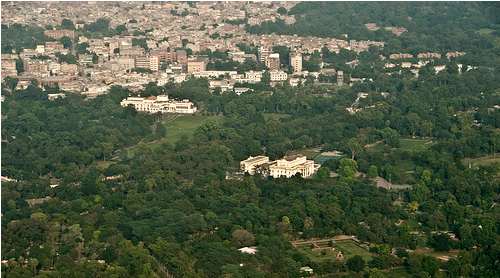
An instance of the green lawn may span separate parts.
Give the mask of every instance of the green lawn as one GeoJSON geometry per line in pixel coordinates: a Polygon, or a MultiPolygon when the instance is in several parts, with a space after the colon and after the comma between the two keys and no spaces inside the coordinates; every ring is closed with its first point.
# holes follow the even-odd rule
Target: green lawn
{"type": "Polygon", "coordinates": [[[352,242],[345,242],[341,243],[338,243],[333,246],[336,250],[338,250],[342,252],[346,260],[358,255],[360,256],[367,262],[372,260],[372,255],[369,251],[364,248],[359,246],[352,242]]]}
{"type": "Polygon", "coordinates": [[[304,253],[314,262],[320,262],[327,259],[335,260],[336,258],[336,253],[333,252],[329,250],[326,250],[326,254],[325,255],[321,255],[323,254],[310,250],[312,249],[308,247],[304,247],[302,248],[298,248],[299,252],[304,253]]]}
{"type": "Polygon", "coordinates": [[[412,277],[412,275],[411,274],[407,272],[407,271],[404,267],[402,268],[398,268],[385,272],[383,272],[384,276],[388,278],[395,278],[408,277],[412,277]]]}
{"type": "Polygon", "coordinates": [[[489,34],[493,32],[495,30],[491,29],[483,28],[476,31],[476,32],[482,35],[487,34],[489,34]]]}
{"type": "Polygon", "coordinates": [[[419,222],[414,219],[410,219],[403,222],[403,223],[408,225],[409,226],[411,231],[422,230],[422,226],[417,223],[419,222]]]}
{"type": "Polygon", "coordinates": [[[417,164],[416,164],[412,161],[403,161],[396,164],[397,167],[404,171],[414,171],[417,164]]]}
{"type": "Polygon", "coordinates": [[[288,156],[292,155],[301,154],[307,157],[308,160],[313,160],[321,153],[308,150],[293,150],[291,151],[287,151],[286,154],[288,156]]]}
{"type": "Polygon", "coordinates": [[[428,143],[432,141],[431,140],[421,139],[400,139],[400,148],[402,149],[415,150],[419,151],[418,150],[426,149],[433,145],[433,143],[428,143]]]}
{"type": "Polygon", "coordinates": [[[160,146],[164,142],[168,142],[173,144],[182,138],[183,135],[185,135],[189,138],[194,134],[195,130],[209,119],[216,120],[221,125],[225,119],[223,116],[190,116],[181,116],[170,122],[165,123],[164,126],[166,129],[166,133],[165,137],[158,141],[149,145],[154,148],[160,146]]]}
{"type": "MultiPolygon", "coordinates": [[[[350,259],[356,255],[359,255],[367,262],[372,260],[372,255],[369,251],[364,248],[359,246],[353,242],[349,241],[345,241],[347,242],[334,243],[332,247],[339,251],[341,251],[344,256],[344,260],[350,259]]],[[[306,254],[311,260],[316,262],[321,261],[328,259],[336,260],[336,254],[329,250],[326,251],[326,255],[319,254],[316,252],[311,250],[310,244],[300,244],[297,248],[298,251],[306,254]]],[[[329,242],[319,242],[318,245],[320,247],[327,247],[329,242]]]]}
{"type": "MultiPolygon", "coordinates": [[[[399,148],[402,149],[412,150],[416,151],[428,148],[434,144],[434,142],[430,143],[431,141],[432,140],[424,139],[400,139],[399,141],[400,145],[399,148]]],[[[380,143],[373,147],[372,146],[372,150],[383,151],[385,146],[384,143],[380,143]]]]}
{"type": "Polygon", "coordinates": [[[103,169],[107,169],[110,165],[115,164],[117,163],[113,161],[97,161],[97,167],[103,169]]]}
{"type": "Polygon", "coordinates": [[[500,157],[481,157],[483,158],[479,158],[471,160],[465,160],[464,163],[471,163],[477,165],[485,165],[490,164],[496,162],[500,162],[500,157]]]}
{"type": "Polygon", "coordinates": [[[266,121],[271,118],[278,120],[282,118],[290,118],[291,116],[291,114],[284,114],[268,113],[264,113],[263,115],[266,121]]]}

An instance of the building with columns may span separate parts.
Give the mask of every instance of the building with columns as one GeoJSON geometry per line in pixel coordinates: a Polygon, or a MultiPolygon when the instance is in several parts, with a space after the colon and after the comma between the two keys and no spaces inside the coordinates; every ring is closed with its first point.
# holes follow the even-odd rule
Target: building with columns
{"type": "Polygon", "coordinates": [[[269,174],[275,178],[284,177],[289,178],[293,176],[298,173],[300,173],[302,177],[307,177],[311,176],[314,172],[314,161],[305,159],[307,158],[300,154],[290,156],[286,156],[283,158],[275,161],[275,163],[269,165],[269,174]]]}
{"type": "Polygon", "coordinates": [[[253,175],[258,172],[265,176],[271,176],[275,178],[284,177],[289,178],[299,173],[300,173],[303,178],[309,177],[315,173],[316,169],[312,160],[307,160],[305,156],[299,154],[291,156],[285,156],[284,158],[270,162],[268,157],[266,156],[249,157],[247,160],[241,161],[240,165],[242,171],[253,175]]]}

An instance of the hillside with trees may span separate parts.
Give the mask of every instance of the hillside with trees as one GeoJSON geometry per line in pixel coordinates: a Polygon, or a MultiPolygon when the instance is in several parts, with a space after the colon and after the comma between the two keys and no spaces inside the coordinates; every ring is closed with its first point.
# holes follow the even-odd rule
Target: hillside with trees
{"type": "MultiPolygon", "coordinates": [[[[309,56],[310,69],[323,61],[353,78],[366,77],[365,82],[352,82],[353,86],[334,86],[331,76],[305,77],[305,82],[293,87],[287,82],[272,86],[268,75],[258,84],[243,84],[251,89],[242,94],[211,91],[208,79],[191,77],[180,83],[169,82],[161,86],[152,82],[136,93],[120,86],[112,86],[108,93],[91,99],[79,94],[33,84],[24,89],[15,89],[18,79],[7,77],[2,84],[2,176],[1,191],[2,275],[8,277],[301,277],[311,275],[299,272],[301,267],[311,267],[316,275],[326,277],[500,277],[500,60],[499,5],[494,2],[379,3],[303,2],[287,12],[296,15],[297,23],[288,26],[279,21],[246,27],[249,32],[294,34],[337,37],[345,32],[357,39],[387,40],[387,47],[358,53],[344,49],[337,53],[324,49],[309,56]],[[344,152],[345,158],[325,161],[314,177],[305,179],[298,174],[288,179],[244,174],[233,179],[241,161],[251,156],[266,155],[272,159],[313,150],[344,152]],[[198,114],[182,117],[218,116],[199,124],[192,135],[173,142],[164,139],[170,135],[166,123],[176,119],[169,115],[139,113],[132,107],[120,107],[120,101],[130,95],[153,96],[167,93],[172,99],[190,99],[198,108],[198,114]],[[403,51],[449,51],[467,51],[463,57],[437,59],[418,70],[418,77],[408,69],[387,73],[378,55],[403,51]],[[397,36],[385,30],[369,31],[363,24],[406,27],[409,31],[397,36]],[[376,178],[382,178],[407,189],[377,187],[376,178]],[[255,246],[256,254],[243,253],[238,248],[255,246]],[[49,100],[48,93],[64,93],[64,97],[49,100]],[[359,63],[354,69],[344,63],[359,58],[359,63]],[[353,114],[347,110],[355,103],[359,109],[353,114]],[[492,29],[486,34],[476,32],[482,28],[492,29]],[[436,74],[435,65],[447,66],[436,74]],[[474,163],[486,157],[493,162],[474,163]],[[319,21],[328,23],[312,29],[319,21]],[[337,259],[339,250],[345,257],[337,259]]],[[[27,31],[43,42],[41,30],[10,27],[23,34],[5,46],[2,33],[2,52],[26,44],[27,31]]],[[[109,22],[100,21],[84,25],[87,32],[107,31],[109,22]]],[[[206,52],[227,62],[227,53],[206,52]]],[[[226,66],[221,62],[210,66],[220,70],[226,66]]],[[[279,46],[276,51],[290,51],[279,46]]]]}

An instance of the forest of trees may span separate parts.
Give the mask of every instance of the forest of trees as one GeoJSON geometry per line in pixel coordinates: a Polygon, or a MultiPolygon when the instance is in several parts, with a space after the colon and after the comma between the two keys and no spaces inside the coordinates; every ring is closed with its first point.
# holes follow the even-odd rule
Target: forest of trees
{"type": "MultiPolygon", "coordinates": [[[[401,269],[409,277],[500,277],[500,162],[470,166],[462,159],[487,156],[498,157],[500,140],[500,62],[500,48],[493,43],[499,39],[498,3],[375,3],[305,2],[295,6],[287,13],[304,16],[284,31],[302,35],[337,36],[336,32],[353,34],[354,39],[398,40],[407,52],[411,36],[433,36],[425,51],[470,50],[464,57],[434,62],[445,64],[448,68],[436,74],[432,63],[421,68],[417,78],[407,70],[387,75],[377,59],[377,48],[358,54],[347,49],[333,54],[326,49],[311,55],[310,61],[322,59],[339,68],[352,59],[361,59],[357,68],[346,70],[348,74],[371,77],[373,81],[340,87],[309,82],[293,88],[287,82],[271,87],[268,80],[252,85],[249,91],[239,96],[232,92],[211,93],[208,80],[191,78],[181,83],[170,82],[161,87],[151,82],[137,93],[144,97],[167,93],[172,99],[191,99],[199,109],[199,115],[218,115],[224,121],[208,120],[200,125],[192,136],[154,148],[149,144],[164,137],[169,131],[162,123],[164,115],[139,113],[131,107],[120,107],[120,100],[134,93],[120,86],[113,86],[107,94],[89,100],[77,93],[64,92],[66,97],[49,100],[47,94],[61,92],[58,88],[41,88],[34,84],[22,90],[15,90],[18,79],[7,77],[2,84],[2,175],[17,181],[3,181],[1,190],[2,276],[10,277],[301,277],[300,266],[311,266],[316,274],[328,277],[384,277],[385,270],[401,269]],[[227,174],[236,171],[241,160],[258,155],[280,158],[291,151],[303,151],[312,148],[343,151],[347,158],[326,161],[313,178],[292,177],[276,179],[245,175],[238,179],[226,179],[227,174]],[[370,261],[356,255],[343,260],[314,260],[291,244],[291,240],[334,237],[339,235],[352,235],[370,247],[370,261]],[[363,24],[370,22],[385,26],[404,26],[410,31],[397,38],[390,33],[365,31],[363,24]],[[401,139],[426,138],[434,142],[431,147],[412,150],[400,148],[401,139]],[[371,178],[380,176],[398,184],[409,184],[413,188],[402,190],[378,188],[371,178]],[[347,110],[361,91],[369,94],[358,106],[371,107],[351,115],[347,110]],[[317,20],[328,20],[330,29],[314,28],[303,31],[317,20]],[[256,255],[241,253],[237,248],[257,246],[256,255]],[[459,74],[457,67],[459,62],[477,67],[459,74]],[[432,252],[452,252],[449,260],[439,260],[432,252]],[[411,171],[402,170],[398,165],[406,161],[415,165],[411,171]],[[27,200],[48,197],[45,202],[30,206],[27,200]],[[479,28],[493,29],[490,34],[476,34],[479,28]],[[383,149],[364,147],[380,141],[383,149]],[[340,176],[331,178],[331,170],[340,176]],[[468,37],[457,39],[462,32],[468,37]]],[[[210,67],[221,69],[231,63],[225,52],[203,53],[217,60],[210,67]]],[[[251,32],[265,33],[281,26],[278,22],[246,27],[251,32]]],[[[43,31],[12,25],[9,32],[33,32],[35,39],[43,40],[43,31]]],[[[86,30],[108,30],[109,22],[100,21],[86,25],[86,30]]],[[[15,49],[26,43],[25,34],[8,44],[15,49]]],[[[4,44],[2,31],[2,52],[12,50],[4,44]]],[[[247,64],[240,67],[258,68],[262,65],[247,64]]],[[[251,53],[256,48],[240,45],[251,53]]],[[[286,53],[287,49],[278,47],[276,51],[286,53]]]]}

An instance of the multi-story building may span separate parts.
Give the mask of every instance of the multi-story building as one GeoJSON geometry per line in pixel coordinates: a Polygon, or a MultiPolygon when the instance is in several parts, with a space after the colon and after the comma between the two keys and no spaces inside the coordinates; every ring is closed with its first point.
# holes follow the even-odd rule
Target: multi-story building
{"type": "Polygon", "coordinates": [[[188,61],[187,64],[187,72],[189,73],[205,71],[208,63],[208,59],[195,59],[197,60],[188,61]]]}
{"type": "Polygon", "coordinates": [[[160,95],[156,96],[151,96],[147,98],[141,97],[129,97],[121,101],[120,105],[124,107],[129,105],[133,105],[136,110],[139,111],[151,113],[174,113],[191,114],[195,113],[197,109],[192,102],[186,99],[181,101],[169,100],[168,95],[160,95]]]}
{"type": "Polygon", "coordinates": [[[294,73],[297,73],[302,71],[302,55],[299,53],[290,53],[290,64],[293,68],[294,73]]]}
{"type": "Polygon", "coordinates": [[[265,60],[265,64],[269,69],[270,70],[279,70],[280,68],[280,60],[279,53],[272,53],[267,56],[265,60]]]}
{"type": "Polygon", "coordinates": [[[344,78],[343,71],[338,71],[337,74],[337,84],[338,86],[342,86],[344,83],[344,78]]]}
{"type": "Polygon", "coordinates": [[[255,83],[260,82],[262,77],[263,71],[248,71],[250,72],[245,72],[245,78],[249,80],[248,82],[251,83],[255,83]]]}
{"type": "Polygon", "coordinates": [[[269,157],[265,156],[258,156],[254,157],[250,156],[249,158],[245,160],[240,162],[240,167],[242,171],[251,174],[249,175],[253,175],[257,172],[261,172],[259,170],[259,166],[269,162],[269,157]]]}
{"type": "Polygon", "coordinates": [[[293,176],[298,173],[300,173],[302,177],[307,177],[311,176],[314,172],[314,161],[310,160],[307,160],[305,156],[298,154],[299,155],[286,156],[282,159],[277,160],[273,163],[269,165],[269,174],[275,178],[284,177],[289,178],[293,176]]]}
{"type": "Polygon", "coordinates": [[[45,30],[44,34],[50,37],[57,39],[59,39],[65,36],[69,37],[74,40],[75,32],[74,30],[45,30]]]}
{"type": "Polygon", "coordinates": [[[274,70],[275,71],[270,71],[270,77],[271,81],[275,82],[276,81],[286,81],[288,78],[288,74],[286,72],[282,71],[274,70]]]}
{"type": "Polygon", "coordinates": [[[60,52],[63,48],[64,50],[64,45],[57,42],[46,42],[45,45],[44,52],[51,52],[49,53],[60,52]]]}
{"type": "Polygon", "coordinates": [[[258,51],[258,58],[261,63],[264,63],[266,58],[272,51],[271,51],[266,47],[268,46],[261,46],[258,51]]]}
{"type": "Polygon", "coordinates": [[[289,178],[299,173],[300,173],[302,177],[309,177],[315,173],[314,161],[308,159],[304,156],[300,154],[291,156],[285,156],[284,158],[270,162],[267,156],[250,157],[246,160],[240,162],[240,167],[242,171],[252,175],[258,172],[266,176],[271,176],[275,178],[284,177],[289,178]]]}
{"type": "Polygon", "coordinates": [[[60,64],[60,72],[65,73],[76,74],[78,72],[77,65],[75,64],[69,64],[64,62],[60,64]]]}

